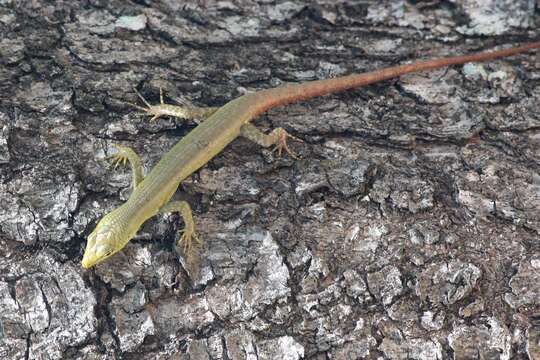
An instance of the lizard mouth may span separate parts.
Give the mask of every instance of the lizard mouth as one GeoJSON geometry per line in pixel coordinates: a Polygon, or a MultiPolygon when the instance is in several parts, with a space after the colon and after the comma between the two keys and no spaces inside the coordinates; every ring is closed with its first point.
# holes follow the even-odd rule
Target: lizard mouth
{"type": "Polygon", "coordinates": [[[81,265],[84,269],[88,269],[93,266],[98,262],[94,261],[87,256],[83,256],[82,263],[81,261],[81,265]]]}
{"type": "Polygon", "coordinates": [[[97,254],[95,250],[95,241],[93,242],[89,236],[87,245],[81,262],[81,266],[85,269],[88,269],[95,265],[100,261],[100,257],[97,254]]]}

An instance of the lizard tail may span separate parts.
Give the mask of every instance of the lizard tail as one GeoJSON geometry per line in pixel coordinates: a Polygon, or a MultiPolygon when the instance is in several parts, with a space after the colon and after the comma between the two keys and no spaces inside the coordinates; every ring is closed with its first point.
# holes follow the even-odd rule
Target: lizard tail
{"type": "Polygon", "coordinates": [[[258,97],[256,114],[262,113],[269,109],[319,96],[342,91],[367,85],[377,82],[398,77],[405,74],[415,72],[439,68],[471,62],[481,62],[509,56],[540,48],[540,41],[529,43],[516,47],[494,51],[477,53],[466,55],[420,61],[409,64],[395,66],[369,72],[322,80],[311,81],[300,84],[289,85],[261,91],[257,93],[258,97]]]}

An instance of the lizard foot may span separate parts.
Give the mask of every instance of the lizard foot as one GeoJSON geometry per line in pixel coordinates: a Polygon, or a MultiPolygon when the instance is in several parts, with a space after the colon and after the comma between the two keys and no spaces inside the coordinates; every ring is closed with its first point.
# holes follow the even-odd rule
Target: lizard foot
{"type": "Polygon", "coordinates": [[[146,108],[130,102],[123,102],[143,112],[139,115],[145,115],[152,116],[149,121],[154,121],[163,116],[168,115],[172,115],[170,109],[171,105],[164,104],[163,91],[160,87],[160,104],[156,105],[152,105],[139,93],[135,87],[133,89],[138,96],[146,106],[146,108]]]}
{"type": "Polygon", "coordinates": [[[179,235],[178,244],[182,244],[182,248],[185,253],[188,253],[201,246],[202,242],[197,234],[193,228],[186,228],[179,231],[179,235]]]}
{"type": "Polygon", "coordinates": [[[198,235],[195,231],[193,227],[188,226],[184,229],[179,231],[179,238],[177,242],[178,247],[182,248],[183,255],[186,260],[188,268],[191,272],[195,271],[198,267],[199,261],[199,257],[200,249],[202,245],[202,241],[198,235]]]}
{"type": "Polygon", "coordinates": [[[117,152],[111,155],[106,157],[106,159],[111,161],[111,166],[114,166],[114,170],[115,169],[120,165],[126,165],[129,159],[129,157],[128,153],[133,150],[128,147],[113,144],[115,145],[112,146],[117,150],[117,152]]]}
{"type": "Polygon", "coordinates": [[[295,159],[300,159],[288,146],[287,142],[287,138],[291,138],[291,139],[302,143],[304,141],[290,134],[285,130],[280,127],[273,130],[272,134],[276,140],[274,149],[271,151],[276,151],[280,157],[284,149],[291,157],[295,159]]]}

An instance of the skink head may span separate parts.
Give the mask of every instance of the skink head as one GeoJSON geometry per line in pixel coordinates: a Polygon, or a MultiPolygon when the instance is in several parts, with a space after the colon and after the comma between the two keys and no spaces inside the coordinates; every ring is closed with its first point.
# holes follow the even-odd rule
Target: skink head
{"type": "Polygon", "coordinates": [[[116,218],[113,211],[102,218],[93,231],[88,237],[87,245],[83,257],[81,265],[85,269],[89,268],[106,259],[122,249],[127,241],[122,241],[122,232],[115,226],[118,222],[113,220],[116,218]]]}

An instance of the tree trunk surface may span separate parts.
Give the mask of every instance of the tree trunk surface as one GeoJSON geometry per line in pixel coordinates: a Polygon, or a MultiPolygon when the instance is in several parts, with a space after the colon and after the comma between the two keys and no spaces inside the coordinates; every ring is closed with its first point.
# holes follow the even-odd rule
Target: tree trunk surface
{"type": "Polygon", "coordinates": [[[166,102],[218,107],[246,93],[281,85],[358,73],[428,58],[458,55],[514,45],[540,39],[540,4],[534,0],[374,1],[103,1],[0,1],[0,359],[540,359],[540,52],[532,52],[494,61],[424,72],[272,110],[253,121],[266,132],[280,126],[305,142],[289,142],[299,159],[283,156],[240,138],[183,183],[173,198],[187,200],[192,206],[202,245],[199,272],[190,272],[174,244],[183,223],[176,215],[158,216],[147,221],[124,250],[88,271],[79,266],[87,237],[102,216],[126,200],[130,193],[131,173],[128,168],[110,169],[106,159],[116,144],[132,147],[142,158],[146,172],[196,123],[166,117],[153,122],[125,102],[143,104],[132,88],[136,87],[151,104],[159,103],[159,88],[163,89],[166,102]]]}

